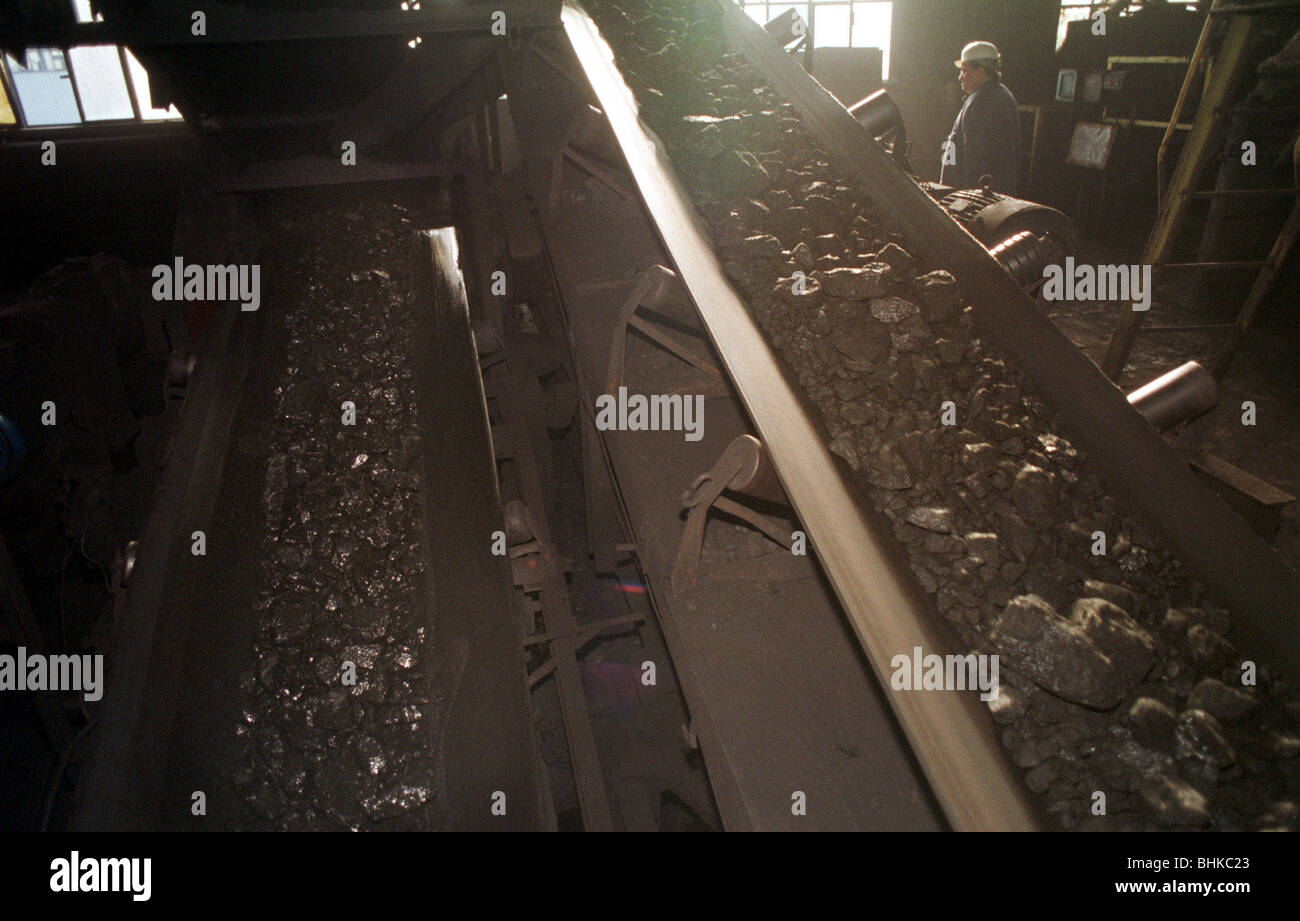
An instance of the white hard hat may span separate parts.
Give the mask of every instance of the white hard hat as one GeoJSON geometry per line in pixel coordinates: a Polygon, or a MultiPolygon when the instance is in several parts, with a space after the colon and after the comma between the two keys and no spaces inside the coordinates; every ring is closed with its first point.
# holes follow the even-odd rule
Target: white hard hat
{"type": "Polygon", "coordinates": [[[963,63],[1000,62],[1000,54],[996,46],[989,42],[983,41],[976,41],[967,44],[962,50],[960,59],[953,63],[960,68],[963,63]]]}

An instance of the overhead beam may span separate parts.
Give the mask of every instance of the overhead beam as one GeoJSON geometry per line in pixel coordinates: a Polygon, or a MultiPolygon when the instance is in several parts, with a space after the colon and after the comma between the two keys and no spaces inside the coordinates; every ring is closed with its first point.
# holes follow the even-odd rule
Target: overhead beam
{"type": "Polygon", "coordinates": [[[336,158],[304,156],[292,159],[256,162],[218,184],[217,192],[242,192],[284,188],[344,184],[360,182],[393,181],[430,178],[451,175],[456,171],[451,164],[435,161],[415,163],[394,163],[374,162],[345,166],[336,158]]]}
{"type": "Polygon", "coordinates": [[[297,11],[246,8],[219,2],[204,2],[205,35],[192,34],[192,8],[160,4],[155,1],[126,17],[110,17],[110,21],[50,26],[24,36],[29,45],[125,44],[133,48],[218,44],[461,34],[491,34],[495,13],[504,13],[507,33],[559,25],[560,0],[500,0],[487,4],[449,4],[432,0],[419,10],[352,11],[332,9],[297,11]]]}

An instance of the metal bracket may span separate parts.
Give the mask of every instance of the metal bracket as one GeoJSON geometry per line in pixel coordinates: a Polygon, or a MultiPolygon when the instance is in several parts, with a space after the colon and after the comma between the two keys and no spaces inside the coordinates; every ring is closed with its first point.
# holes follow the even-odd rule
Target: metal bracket
{"type": "Polygon", "coordinates": [[[695,584],[698,574],[708,513],[714,508],[744,521],[786,549],[790,549],[793,534],[759,512],[722,494],[728,490],[788,504],[762,443],[751,434],[734,439],[709,471],[696,477],[682,498],[682,506],[689,510],[685,528],[679,543],[672,579],[674,591],[680,594],[695,584]]]}
{"type": "Polygon", "coordinates": [[[550,213],[555,213],[564,187],[563,174],[565,159],[570,160],[581,169],[608,187],[626,201],[634,201],[635,195],[624,182],[619,180],[615,174],[620,169],[615,165],[607,162],[596,154],[578,145],[575,139],[587,129],[591,128],[603,115],[600,110],[588,104],[578,110],[566,130],[553,162],[550,195],[548,204],[550,213]]]}
{"type": "Polygon", "coordinates": [[[606,392],[615,393],[623,382],[626,360],[626,344],[629,327],[637,330],[681,359],[699,370],[709,379],[706,389],[707,393],[720,392],[724,386],[720,370],[705,356],[691,346],[642,317],[636,315],[640,308],[654,309],[665,302],[670,286],[679,276],[666,266],[655,264],[642,271],[638,277],[637,283],[620,310],[613,334],[609,365],[606,380],[606,392]]]}

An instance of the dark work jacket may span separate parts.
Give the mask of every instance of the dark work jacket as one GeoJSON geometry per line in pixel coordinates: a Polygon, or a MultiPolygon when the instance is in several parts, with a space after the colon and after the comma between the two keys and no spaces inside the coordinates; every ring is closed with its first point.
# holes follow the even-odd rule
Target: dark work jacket
{"type": "Polygon", "coordinates": [[[993,176],[993,191],[1012,196],[1016,194],[1019,163],[1020,133],[1019,113],[1014,95],[999,81],[989,80],[965,98],[945,146],[951,145],[951,152],[945,150],[941,178],[942,184],[961,189],[980,188],[979,179],[985,175],[993,176]]]}

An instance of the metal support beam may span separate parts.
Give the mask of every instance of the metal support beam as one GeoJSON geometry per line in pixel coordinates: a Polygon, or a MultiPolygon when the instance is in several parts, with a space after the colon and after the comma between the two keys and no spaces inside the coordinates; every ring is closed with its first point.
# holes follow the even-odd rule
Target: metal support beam
{"type": "MultiPolygon", "coordinates": [[[[523,496],[523,519],[537,546],[541,564],[540,583],[541,609],[548,633],[558,634],[551,647],[551,658],[527,676],[531,688],[554,672],[579,806],[586,831],[613,831],[614,825],[599,754],[586,702],[576,654],[591,638],[573,616],[563,568],[551,537],[545,513],[546,505],[532,441],[528,436],[526,408],[516,397],[521,388],[513,387],[508,355],[506,362],[498,365],[485,381],[488,396],[496,400],[509,427],[520,435],[508,451],[515,463],[520,490],[523,496]]],[[[594,630],[603,629],[603,624],[591,625],[594,630]]],[[[498,456],[504,452],[498,445],[498,456]]]]}
{"type": "Polygon", "coordinates": [[[413,291],[432,321],[415,326],[415,353],[425,358],[414,367],[419,403],[419,433],[425,456],[424,482],[433,487],[423,506],[428,534],[435,537],[430,546],[428,572],[434,597],[433,630],[443,648],[464,651],[442,741],[447,795],[457,829],[537,830],[542,827],[539,760],[535,746],[525,675],[526,664],[514,610],[508,562],[490,553],[489,536],[502,525],[489,424],[454,229],[447,227],[417,234],[413,254],[413,291]],[[490,820],[488,806],[496,790],[507,792],[507,815],[490,820]]]}
{"type": "Polygon", "coordinates": [[[453,164],[437,162],[401,163],[364,162],[351,166],[345,166],[336,158],[304,156],[289,160],[262,161],[251,164],[240,172],[222,181],[214,190],[222,192],[242,192],[272,189],[384,181],[396,181],[454,175],[458,170],[453,164]]]}
{"type": "Polygon", "coordinates": [[[189,547],[192,528],[212,519],[231,442],[231,432],[248,369],[253,327],[247,316],[226,309],[217,313],[201,342],[197,365],[152,509],[139,539],[139,553],[116,637],[89,763],[77,790],[77,805],[72,825],[75,830],[147,830],[154,827],[158,805],[153,798],[164,769],[166,750],[161,740],[170,729],[167,702],[174,700],[175,662],[160,662],[158,647],[174,649],[174,642],[159,637],[185,634],[197,588],[189,547]]]}
{"type": "Polygon", "coordinates": [[[1237,319],[1227,340],[1216,357],[1210,369],[1215,379],[1221,381],[1225,375],[1235,353],[1246,333],[1253,324],[1259,309],[1271,289],[1278,272],[1287,259],[1300,233],[1300,200],[1293,207],[1283,228],[1239,312],[1237,319]]]}

